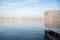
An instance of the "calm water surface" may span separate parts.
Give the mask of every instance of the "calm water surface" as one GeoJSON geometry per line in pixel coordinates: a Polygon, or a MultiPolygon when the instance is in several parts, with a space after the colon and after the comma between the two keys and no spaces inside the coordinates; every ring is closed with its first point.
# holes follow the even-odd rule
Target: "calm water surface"
{"type": "MultiPolygon", "coordinates": [[[[18,22],[20,21],[12,22],[4,21],[6,22],[0,22],[0,40],[44,40],[44,30],[49,29],[49,27],[48,29],[45,25],[44,26],[45,22],[33,21],[35,22],[29,21],[22,21],[18,22]]],[[[50,28],[50,29],[55,31],[59,33],[60,33],[60,29],[54,28],[50,28]]]]}

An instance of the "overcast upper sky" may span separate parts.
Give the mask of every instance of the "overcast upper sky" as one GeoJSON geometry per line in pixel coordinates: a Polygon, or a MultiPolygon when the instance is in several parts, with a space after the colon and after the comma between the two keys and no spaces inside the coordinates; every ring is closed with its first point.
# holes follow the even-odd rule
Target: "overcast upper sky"
{"type": "Polygon", "coordinates": [[[0,0],[0,16],[13,17],[24,17],[22,16],[26,17],[30,17],[35,16],[39,17],[40,16],[44,16],[44,13],[48,10],[59,10],[60,8],[60,0],[0,0]]]}

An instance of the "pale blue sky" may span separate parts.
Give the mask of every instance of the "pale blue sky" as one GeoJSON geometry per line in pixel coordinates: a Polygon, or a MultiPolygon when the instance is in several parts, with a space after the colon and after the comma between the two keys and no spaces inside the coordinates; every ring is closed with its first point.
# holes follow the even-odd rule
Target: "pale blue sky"
{"type": "Polygon", "coordinates": [[[44,13],[48,10],[60,10],[60,0],[0,0],[0,14],[1,16],[12,17],[22,17],[22,16],[27,17],[38,16],[36,17],[43,16],[44,16],[44,13]]]}

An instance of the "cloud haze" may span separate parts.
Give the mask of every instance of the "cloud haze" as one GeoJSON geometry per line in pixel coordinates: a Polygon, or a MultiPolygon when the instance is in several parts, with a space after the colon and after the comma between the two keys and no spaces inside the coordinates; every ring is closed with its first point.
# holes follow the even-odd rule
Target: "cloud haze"
{"type": "Polygon", "coordinates": [[[19,16],[17,17],[22,16],[28,17],[37,16],[44,16],[44,12],[48,10],[59,10],[60,9],[60,5],[58,4],[60,4],[60,0],[0,0],[0,15],[12,17],[15,16],[19,16]]]}

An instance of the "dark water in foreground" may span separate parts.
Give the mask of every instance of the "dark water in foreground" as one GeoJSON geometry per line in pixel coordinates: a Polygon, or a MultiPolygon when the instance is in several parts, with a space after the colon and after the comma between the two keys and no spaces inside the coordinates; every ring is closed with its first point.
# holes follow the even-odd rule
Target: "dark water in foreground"
{"type": "MultiPolygon", "coordinates": [[[[4,22],[0,23],[0,40],[44,40],[44,30],[48,29],[44,24],[44,22],[43,22],[36,21],[38,22],[27,21],[21,22],[23,21],[19,22],[4,22]]],[[[60,33],[60,29],[54,28],[50,28],[50,29],[59,33],[60,33]]]]}

